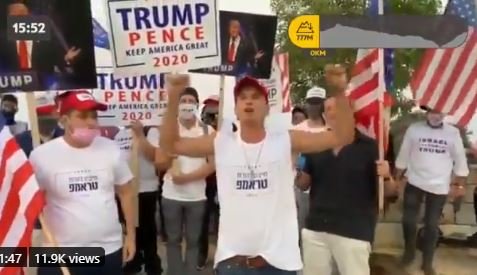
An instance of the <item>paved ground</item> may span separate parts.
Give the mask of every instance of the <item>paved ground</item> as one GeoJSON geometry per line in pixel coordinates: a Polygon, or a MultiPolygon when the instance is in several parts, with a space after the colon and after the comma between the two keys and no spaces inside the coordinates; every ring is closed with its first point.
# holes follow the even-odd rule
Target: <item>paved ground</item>
{"type": "MultiPolygon", "coordinates": [[[[459,248],[453,248],[441,245],[438,250],[435,261],[437,270],[439,275],[477,275],[477,249],[459,248]]],[[[398,265],[398,259],[401,251],[397,249],[383,249],[376,252],[372,261],[373,269],[372,275],[419,275],[423,274],[419,271],[420,259],[420,254],[410,270],[406,271],[401,270],[398,265]]],[[[205,269],[200,275],[213,275],[212,262],[215,247],[212,243],[209,258],[210,260],[206,270],[205,269]]],[[[166,262],[165,249],[164,243],[159,242],[159,253],[163,262],[164,269],[167,270],[166,262]]],[[[35,269],[31,269],[26,273],[29,275],[36,275],[35,269]]],[[[163,275],[167,275],[166,271],[163,275]]]]}
{"type": "MultiPolygon", "coordinates": [[[[436,271],[437,271],[439,275],[473,275],[477,274],[477,249],[457,248],[452,248],[444,246],[440,246],[437,252],[435,262],[436,271]]],[[[398,265],[399,256],[402,251],[395,249],[396,250],[386,249],[387,250],[376,251],[378,252],[374,257],[373,262],[373,266],[382,266],[385,272],[379,272],[377,267],[372,275],[419,275],[424,274],[419,270],[421,257],[418,255],[417,259],[409,270],[402,270],[398,265]]]]}
{"type": "MultiPolygon", "coordinates": [[[[436,269],[439,275],[477,275],[477,249],[453,248],[442,246],[438,250],[436,257],[436,269]]],[[[400,251],[399,249],[387,249],[385,250],[376,251],[372,261],[374,267],[371,275],[419,275],[424,274],[419,271],[420,259],[420,254],[417,258],[410,270],[403,270],[399,267],[398,262],[400,251]]],[[[212,267],[212,263],[209,262],[208,268],[202,272],[202,275],[213,275],[212,267]]],[[[165,266],[165,248],[163,244],[160,245],[159,253],[164,261],[164,268],[165,266]]],[[[212,247],[209,259],[213,259],[213,247],[212,247]]]]}

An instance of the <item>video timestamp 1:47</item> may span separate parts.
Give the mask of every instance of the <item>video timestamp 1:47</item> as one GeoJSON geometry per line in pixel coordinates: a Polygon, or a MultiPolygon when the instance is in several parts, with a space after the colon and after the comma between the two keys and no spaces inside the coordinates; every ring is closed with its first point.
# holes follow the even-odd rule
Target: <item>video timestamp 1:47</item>
{"type": "Polygon", "coordinates": [[[27,248],[20,247],[1,247],[0,250],[0,267],[22,267],[27,266],[27,248]]]}

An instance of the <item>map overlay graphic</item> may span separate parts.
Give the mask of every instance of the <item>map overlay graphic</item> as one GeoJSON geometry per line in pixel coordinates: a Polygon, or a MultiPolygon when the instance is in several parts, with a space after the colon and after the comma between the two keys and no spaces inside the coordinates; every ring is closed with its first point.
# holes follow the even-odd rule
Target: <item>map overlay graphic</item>
{"type": "Polygon", "coordinates": [[[453,15],[427,16],[399,15],[385,15],[372,17],[360,16],[351,16],[319,15],[319,26],[315,26],[308,22],[301,23],[295,31],[297,36],[300,36],[300,40],[306,39],[306,36],[319,30],[319,48],[327,49],[340,48],[454,48],[463,44],[467,38],[469,27],[463,19],[453,15]]]}

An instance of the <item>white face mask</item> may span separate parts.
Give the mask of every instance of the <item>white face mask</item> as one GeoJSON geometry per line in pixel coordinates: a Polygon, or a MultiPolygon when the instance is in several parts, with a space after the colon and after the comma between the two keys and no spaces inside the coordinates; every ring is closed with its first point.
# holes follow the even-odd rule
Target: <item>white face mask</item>
{"type": "Polygon", "coordinates": [[[427,115],[427,120],[430,125],[434,127],[438,127],[438,126],[442,125],[442,124],[444,120],[444,116],[441,114],[434,114],[430,113],[428,114],[427,115]]]}
{"type": "Polygon", "coordinates": [[[196,104],[186,103],[183,103],[179,104],[179,118],[184,119],[190,119],[194,117],[196,115],[198,107],[196,104]]]}

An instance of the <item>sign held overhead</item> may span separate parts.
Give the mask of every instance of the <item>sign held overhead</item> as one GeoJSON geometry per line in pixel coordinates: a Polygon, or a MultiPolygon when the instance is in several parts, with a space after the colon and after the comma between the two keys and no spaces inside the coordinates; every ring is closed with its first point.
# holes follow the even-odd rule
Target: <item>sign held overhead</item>
{"type": "Polygon", "coordinates": [[[117,73],[124,74],[130,73],[131,69],[143,73],[152,69],[159,72],[168,72],[201,68],[218,65],[220,61],[220,46],[218,36],[219,31],[218,20],[218,10],[216,0],[183,0],[167,1],[125,0],[119,1],[107,0],[107,10],[109,19],[110,37],[112,44],[113,64],[117,73]]]}

